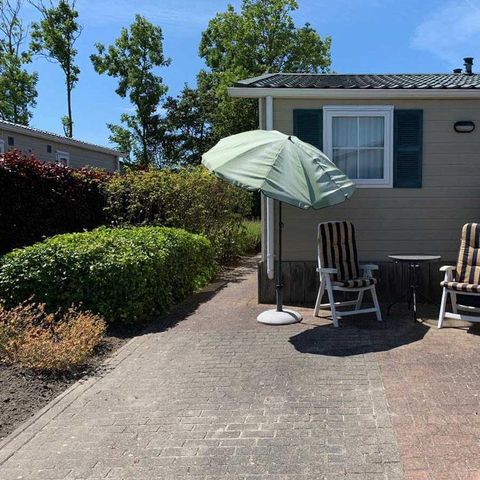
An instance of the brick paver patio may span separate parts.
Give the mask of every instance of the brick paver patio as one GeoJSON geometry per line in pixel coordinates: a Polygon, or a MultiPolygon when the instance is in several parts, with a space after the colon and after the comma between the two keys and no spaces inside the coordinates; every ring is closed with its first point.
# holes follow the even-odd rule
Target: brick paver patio
{"type": "Polygon", "coordinates": [[[145,334],[132,340],[113,357],[101,376],[76,385],[3,442],[0,452],[0,479],[86,479],[319,480],[480,479],[480,348],[480,339],[471,327],[432,329],[433,321],[415,325],[405,317],[392,316],[386,330],[370,318],[347,320],[340,329],[333,329],[328,320],[311,318],[311,310],[304,309],[304,323],[285,327],[272,327],[256,324],[255,317],[263,308],[256,304],[256,276],[252,266],[237,270],[234,280],[218,291],[202,293],[170,315],[170,328],[145,334]]]}

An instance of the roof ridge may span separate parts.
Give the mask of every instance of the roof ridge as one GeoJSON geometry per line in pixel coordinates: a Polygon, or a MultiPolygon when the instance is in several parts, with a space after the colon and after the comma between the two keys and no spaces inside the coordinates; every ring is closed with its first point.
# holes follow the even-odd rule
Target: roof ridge
{"type": "Polygon", "coordinates": [[[447,75],[450,76],[461,76],[462,74],[468,77],[476,76],[480,75],[480,71],[479,73],[466,74],[462,72],[461,73],[445,72],[434,72],[414,73],[410,72],[404,73],[399,72],[393,73],[327,73],[295,72],[274,72],[266,74],[256,77],[249,78],[247,79],[243,79],[239,82],[245,83],[252,80],[257,80],[277,75],[288,76],[298,75],[303,76],[396,76],[400,75],[405,76],[424,76],[428,75],[443,76],[447,75]]]}
{"type": "Polygon", "coordinates": [[[235,87],[256,88],[280,88],[293,89],[297,88],[310,89],[409,89],[480,89],[480,74],[450,73],[413,73],[355,74],[323,73],[319,74],[287,72],[289,73],[271,73],[252,79],[241,80],[235,83],[235,87]]]}
{"type": "Polygon", "coordinates": [[[277,75],[279,74],[274,72],[272,73],[265,73],[261,75],[254,77],[249,78],[238,81],[235,83],[246,83],[244,84],[251,83],[268,78],[272,77],[271,76],[277,75]]]}
{"type": "Polygon", "coordinates": [[[93,147],[96,149],[100,149],[104,151],[108,151],[113,154],[122,155],[123,153],[119,151],[112,148],[90,142],[71,137],[67,137],[57,133],[30,126],[17,123],[6,120],[0,119],[0,128],[3,126],[7,127],[12,127],[16,129],[21,129],[27,132],[35,133],[39,135],[51,137],[57,139],[62,142],[67,143],[76,143],[82,146],[87,147],[93,147]]]}

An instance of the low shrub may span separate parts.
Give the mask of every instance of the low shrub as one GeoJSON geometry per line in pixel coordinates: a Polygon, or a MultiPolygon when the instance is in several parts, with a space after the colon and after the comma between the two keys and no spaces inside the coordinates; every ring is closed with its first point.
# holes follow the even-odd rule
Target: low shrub
{"type": "Polygon", "coordinates": [[[54,313],[47,313],[44,304],[23,303],[9,310],[0,305],[0,357],[11,363],[15,363],[31,369],[53,371],[66,370],[83,363],[100,342],[105,332],[106,324],[102,318],[89,312],[81,311],[74,307],[70,307],[65,314],[54,313]]]}
{"type": "Polygon", "coordinates": [[[74,304],[100,315],[109,322],[144,323],[154,316],[167,310],[170,305],[183,299],[211,279],[216,270],[211,243],[206,238],[178,229],[157,227],[113,228],[101,227],[90,232],[59,235],[25,248],[12,251],[0,259],[0,299],[8,309],[32,297],[33,301],[46,304],[48,310],[64,309],[74,304]]]}
{"type": "Polygon", "coordinates": [[[80,231],[97,227],[105,223],[105,215],[104,210],[105,202],[104,185],[112,175],[104,171],[89,169],[73,169],[57,164],[40,162],[32,156],[25,156],[14,150],[0,155],[0,254],[9,251],[13,248],[29,245],[51,235],[62,233],[80,231]]]}
{"type": "Polygon", "coordinates": [[[135,225],[140,226],[149,225],[175,227],[206,236],[212,243],[217,261],[224,263],[242,253],[243,220],[251,211],[253,195],[216,178],[203,167],[189,168],[182,169],[177,172],[165,170],[132,171],[124,175],[113,178],[107,185],[107,205],[106,210],[110,224],[117,226],[135,225]]]}

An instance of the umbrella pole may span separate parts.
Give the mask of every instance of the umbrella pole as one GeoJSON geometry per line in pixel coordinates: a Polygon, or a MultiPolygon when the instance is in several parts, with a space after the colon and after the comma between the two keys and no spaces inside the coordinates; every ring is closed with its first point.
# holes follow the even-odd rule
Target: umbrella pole
{"type": "Polygon", "coordinates": [[[278,249],[276,275],[276,309],[267,310],[263,312],[257,317],[257,321],[261,323],[273,325],[283,325],[296,323],[302,320],[302,315],[295,311],[289,309],[285,310],[283,308],[283,290],[282,259],[282,232],[283,228],[282,215],[282,203],[280,200],[278,214],[279,218],[278,223],[278,249]]]}
{"type": "Polygon", "coordinates": [[[278,236],[278,245],[277,268],[277,276],[278,276],[276,284],[276,310],[279,312],[283,311],[283,289],[282,266],[282,232],[283,228],[282,217],[282,203],[283,202],[279,201],[279,207],[278,236]]]}

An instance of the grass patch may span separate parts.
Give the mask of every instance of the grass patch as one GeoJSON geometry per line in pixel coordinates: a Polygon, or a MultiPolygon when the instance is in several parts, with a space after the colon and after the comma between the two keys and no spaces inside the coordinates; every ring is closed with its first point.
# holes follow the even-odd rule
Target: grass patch
{"type": "Polygon", "coordinates": [[[260,220],[247,220],[243,222],[243,229],[241,242],[242,244],[242,253],[247,254],[258,253],[261,248],[261,224],[260,220]]]}

